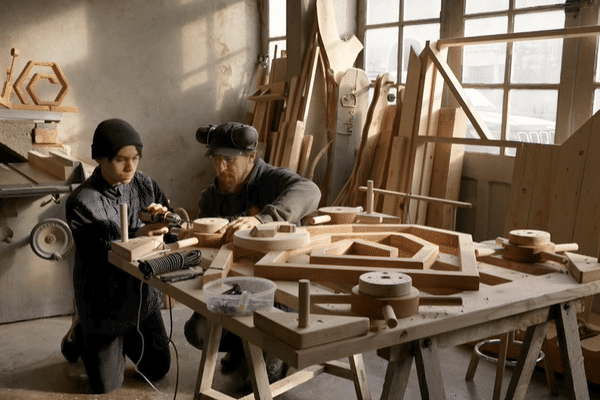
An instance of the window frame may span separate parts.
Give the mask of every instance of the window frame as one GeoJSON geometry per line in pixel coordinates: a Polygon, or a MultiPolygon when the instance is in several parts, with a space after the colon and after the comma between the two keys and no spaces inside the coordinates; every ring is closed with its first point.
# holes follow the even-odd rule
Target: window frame
{"type": "MultiPolygon", "coordinates": [[[[555,131],[555,143],[562,143],[580,126],[591,117],[594,100],[594,90],[600,90],[600,82],[595,82],[598,45],[597,35],[590,37],[568,38],[563,39],[563,52],[561,64],[561,73],[559,83],[536,84],[524,83],[513,83],[509,80],[512,69],[512,42],[507,42],[505,68],[503,82],[498,84],[464,84],[464,88],[502,89],[501,139],[506,139],[508,132],[508,123],[510,107],[510,94],[512,90],[536,90],[545,89],[558,91],[555,131]]],[[[516,16],[537,12],[562,10],[566,11],[565,20],[565,29],[576,27],[598,25],[599,18],[598,5],[588,5],[580,7],[572,4],[561,4],[523,8],[514,8],[516,0],[510,0],[508,9],[499,11],[465,14],[466,0],[442,1],[440,19],[440,40],[464,37],[464,24],[466,20],[485,17],[502,16],[508,18],[508,33],[514,33],[514,22],[516,16]]],[[[380,24],[367,24],[366,13],[368,0],[358,0],[358,37],[364,42],[367,31],[384,27],[397,27],[399,32],[398,43],[402,43],[402,34],[404,27],[427,21],[431,23],[432,19],[402,21],[402,16],[404,0],[400,0],[399,21],[380,24]]],[[[462,62],[463,54],[462,47],[449,49],[448,62],[458,79],[462,82],[462,62]]],[[[399,44],[397,73],[401,80],[403,49],[399,44]]],[[[456,106],[456,102],[447,92],[444,97],[444,106],[456,106]]],[[[359,57],[358,66],[365,69],[365,57],[359,57]]],[[[500,147],[499,154],[506,154],[506,148],[500,147]]]]}

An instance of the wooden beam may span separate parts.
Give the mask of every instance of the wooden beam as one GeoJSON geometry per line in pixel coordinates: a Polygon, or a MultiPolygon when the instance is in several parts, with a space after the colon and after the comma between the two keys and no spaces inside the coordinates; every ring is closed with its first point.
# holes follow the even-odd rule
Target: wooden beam
{"type": "Polygon", "coordinates": [[[514,33],[495,35],[488,35],[471,37],[447,39],[441,39],[436,42],[438,49],[460,46],[480,44],[500,43],[520,41],[542,40],[591,36],[596,36],[600,35],[600,26],[584,26],[586,27],[563,29],[514,33]]]}

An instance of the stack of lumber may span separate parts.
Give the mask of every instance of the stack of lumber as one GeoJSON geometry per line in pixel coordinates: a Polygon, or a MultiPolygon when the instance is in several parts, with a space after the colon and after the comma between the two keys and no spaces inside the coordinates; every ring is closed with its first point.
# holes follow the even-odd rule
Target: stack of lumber
{"type": "MultiPolygon", "coordinates": [[[[300,74],[292,77],[289,82],[285,82],[286,70],[285,58],[274,59],[268,79],[257,81],[257,90],[249,99],[256,102],[252,117],[252,123],[259,132],[259,140],[264,151],[264,159],[272,165],[286,168],[305,176],[311,177],[315,165],[309,166],[313,141],[313,135],[305,135],[305,128],[310,112],[310,105],[317,77],[322,75],[325,88],[324,96],[327,107],[327,120],[321,122],[327,126],[328,133],[334,129],[337,89],[336,74],[343,73],[352,66],[363,47],[355,36],[342,40],[337,30],[333,2],[329,0],[317,0],[316,5],[315,23],[308,40],[300,74]],[[279,102],[280,107],[263,103],[279,102]]],[[[266,74],[262,70],[258,78],[266,74]]]]}
{"type": "Polygon", "coordinates": [[[600,164],[600,112],[594,115],[561,145],[546,145],[523,143],[517,150],[510,195],[509,212],[507,216],[505,232],[524,228],[548,231],[557,242],[578,242],[580,253],[592,256],[598,256],[600,209],[600,179],[598,174],[600,164]]]}
{"type": "MultiPolygon", "coordinates": [[[[332,205],[341,206],[356,206],[365,204],[364,194],[357,189],[372,179],[375,188],[394,192],[446,200],[458,200],[464,150],[464,144],[448,143],[435,143],[435,138],[464,138],[466,131],[466,115],[460,108],[441,108],[441,100],[445,81],[453,75],[443,60],[445,53],[440,53],[429,44],[419,56],[411,49],[406,87],[398,87],[399,95],[395,105],[388,104],[387,97],[389,91],[394,85],[387,74],[380,75],[377,80],[362,136],[361,146],[352,175],[332,205]]],[[[410,199],[406,196],[386,196],[375,201],[374,211],[401,217],[403,221],[448,229],[452,229],[454,224],[452,209],[439,204],[432,207],[424,200],[410,199]]],[[[454,81],[450,88],[455,95],[461,96],[454,81]]]]}
{"type": "Polygon", "coordinates": [[[312,136],[304,134],[305,123],[309,113],[309,107],[315,80],[316,74],[323,71],[323,68],[318,69],[320,61],[320,48],[313,39],[305,55],[301,75],[293,77],[288,85],[285,80],[287,68],[287,59],[284,53],[283,57],[273,59],[268,77],[266,77],[266,66],[259,66],[256,91],[247,99],[254,102],[253,112],[249,119],[259,134],[259,147],[262,151],[263,158],[272,165],[287,168],[304,176],[312,144],[312,136]]]}
{"type": "Polygon", "coordinates": [[[312,179],[314,168],[319,159],[327,154],[328,165],[320,186],[323,194],[322,205],[345,206],[364,206],[366,202],[365,194],[358,189],[372,180],[375,188],[405,194],[401,196],[380,196],[374,203],[373,211],[399,217],[405,222],[453,230],[455,209],[443,204],[430,205],[427,198],[458,201],[464,144],[451,139],[465,139],[467,116],[482,139],[489,139],[487,132],[481,125],[475,112],[469,109],[464,92],[445,61],[447,50],[438,51],[429,44],[419,56],[411,50],[406,87],[400,86],[391,81],[389,74],[381,74],[375,82],[373,96],[367,111],[352,172],[334,198],[330,198],[330,178],[337,179],[332,170],[334,156],[337,118],[339,82],[353,64],[363,46],[356,40],[341,40],[336,30],[331,1],[319,0],[316,7],[317,18],[304,55],[300,74],[291,78],[287,86],[284,81],[285,58],[275,59],[267,81],[257,83],[257,91],[250,99],[256,102],[252,121],[257,130],[266,161],[275,166],[283,167],[312,179]],[[305,134],[306,122],[310,114],[310,103],[316,79],[320,74],[325,86],[326,121],[320,121],[327,129],[327,145],[314,156],[310,165],[313,137],[305,134]],[[442,109],[441,102],[445,81],[465,112],[458,108],[442,109]],[[396,89],[398,96],[395,104],[390,104],[388,100],[391,89],[396,89]],[[450,139],[438,144],[435,139],[450,139]],[[279,109],[273,102],[284,103],[279,109]]]}

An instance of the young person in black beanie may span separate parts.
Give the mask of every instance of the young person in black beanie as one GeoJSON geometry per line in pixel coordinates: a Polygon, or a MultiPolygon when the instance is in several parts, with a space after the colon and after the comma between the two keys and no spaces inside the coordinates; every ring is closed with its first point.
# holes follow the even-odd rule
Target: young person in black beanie
{"type": "Polygon", "coordinates": [[[75,300],[77,317],[61,344],[61,352],[71,362],[76,362],[81,356],[93,393],[107,393],[119,388],[124,381],[125,356],[129,357],[136,365],[139,372],[151,381],[163,378],[170,368],[170,352],[168,339],[160,310],[163,302],[161,292],[113,266],[107,259],[113,241],[121,240],[120,203],[127,204],[129,228],[129,237],[158,235],[168,233],[168,228],[162,224],[143,224],[139,217],[140,211],[147,211],[152,214],[171,210],[167,197],[154,180],[137,169],[142,153],[142,141],[135,129],[127,122],[117,119],[110,119],[102,122],[96,127],[91,148],[92,157],[98,164],[92,175],[69,195],[66,204],[66,217],[76,245],[75,263],[73,274],[75,300]]]}

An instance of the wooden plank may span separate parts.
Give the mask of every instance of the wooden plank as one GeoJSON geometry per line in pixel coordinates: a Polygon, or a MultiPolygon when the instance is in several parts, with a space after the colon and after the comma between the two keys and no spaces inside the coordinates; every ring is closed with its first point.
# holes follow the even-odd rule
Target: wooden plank
{"type": "Polygon", "coordinates": [[[524,398],[528,386],[538,357],[547,332],[548,322],[532,326],[527,329],[525,338],[523,342],[520,354],[507,391],[506,398],[511,399],[515,398],[520,399],[524,398]]]}
{"type": "Polygon", "coordinates": [[[505,237],[511,230],[527,228],[529,219],[529,207],[533,195],[540,148],[539,145],[524,143],[518,148],[515,160],[508,210],[509,210],[506,220],[505,237]]]}
{"type": "Polygon", "coordinates": [[[367,374],[364,363],[362,354],[358,353],[349,357],[349,361],[351,369],[352,375],[352,380],[353,380],[358,400],[371,400],[371,395],[369,385],[368,386],[367,374]]]}
{"type": "Polygon", "coordinates": [[[10,168],[4,164],[0,164],[0,182],[3,187],[14,186],[25,186],[29,187],[33,186],[33,182],[24,176],[10,168]]]}
{"type": "MultiPolygon", "coordinates": [[[[464,145],[438,144],[436,146],[429,196],[458,201],[459,195],[464,153],[464,145]]],[[[466,117],[463,111],[457,108],[441,108],[438,125],[438,136],[447,137],[464,137],[466,133],[466,117]]],[[[432,203],[428,203],[426,225],[446,229],[453,230],[455,223],[453,209],[449,206],[432,203]]]]}
{"type": "Polygon", "coordinates": [[[256,399],[272,400],[273,398],[268,379],[265,362],[262,349],[255,345],[244,340],[243,342],[244,350],[248,364],[253,391],[256,399]]]}
{"type": "Polygon", "coordinates": [[[369,330],[369,319],[365,317],[347,316],[339,316],[311,314],[309,320],[309,326],[305,328],[298,327],[298,313],[286,313],[279,311],[258,311],[254,313],[253,322],[256,327],[272,336],[281,340],[297,349],[307,348],[349,338],[367,334],[369,330]]]}
{"type": "MultiPolygon", "coordinates": [[[[403,162],[407,156],[408,138],[401,136],[397,136],[392,139],[392,144],[390,154],[390,162],[385,187],[397,186],[400,179],[401,172],[400,169],[403,162]]],[[[382,196],[382,213],[389,215],[399,215],[400,213],[397,207],[398,203],[398,198],[395,196],[382,196]]]]}
{"type": "Polygon", "coordinates": [[[317,69],[320,51],[319,46],[315,46],[311,54],[310,70],[304,71],[300,78],[297,95],[298,97],[294,102],[294,106],[286,135],[280,166],[287,168],[295,172],[297,171],[305,125],[305,118],[308,112],[317,69]]]}
{"type": "Polygon", "coordinates": [[[356,36],[352,35],[346,39],[341,39],[338,30],[336,21],[334,5],[333,1],[327,0],[316,0],[316,11],[318,28],[328,65],[335,73],[342,73],[353,66],[359,53],[363,50],[363,46],[356,36]]]}
{"type": "Polygon", "coordinates": [[[582,184],[579,194],[579,200],[577,208],[573,233],[569,241],[578,243],[580,253],[592,256],[598,256],[599,229],[598,226],[600,218],[600,114],[598,113],[589,120],[590,125],[590,139],[588,144],[586,161],[584,167],[582,184]]]}
{"type": "Polygon", "coordinates": [[[401,394],[405,393],[409,378],[413,361],[412,346],[411,344],[407,345],[395,346],[389,348],[388,364],[386,371],[383,388],[381,396],[381,400],[389,400],[397,398],[397,394],[401,394]]]}
{"type": "MultiPolygon", "coordinates": [[[[581,192],[586,162],[592,127],[593,119],[591,119],[561,145],[560,155],[552,197],[554,199],[549,216],[548,229],[555,243],[570,243],[574,233],[579,201],[581,192]]],[[[600,113],[594,116],[600,118],[600,113]]]]}
{"type": "Polygon", "coordinates": [[[502,43],[520,41],[543,40],[558,38],[568,38],[590,36],[596,36],[600,35],[600,26],[586,26],[586,27],[537,31],[523,32],[506,34],[478,36],[461,38],[443,39],[436,42],[437,48],[462,46],[476,44],[502,43]]]}
{"type": "Polygon", "coordinates": [[[588,387],[585,375],[584,362],[578,326],[577,315],[577,308],[572,303],[560,304],[554,307],[555,313],[557,334],[565,380],[570,390],[570,398],[578,400],[589,399],[588,387]]]}
{"type": "MultiPolygon", "coordinates": [[[[383,187],[384,182],[386,175],[387,166],[389,162],[389,155],[392,144],[393,127],[396,114],[398,107],[394,104],[388,104],[384,110],[377,142],[377,145],[374,152],[372,166],[370,176],[372,178],[374,187],[379,188],[383,187]]],[[[380,207],[375,207],[373,211],[380,212],[382,208],[380,207]]],[[[379,203],[378,202],[374,202],[374,206],[379,203]]]]}
{"type": "Polygon", "coordinates": [[[349,197],[346,205],[351,206],[358,206],[364,204],[365,195],[357,190],[359,186],[366,183],[370,178],[371,170],[375,151],[382,121],[384,117],[387,106],[387,96],[393,84],[390,80],[389,74],[380,74],[377,79],[370,107],[369,108],[362,135],[359,151],[350,182],[349,191],[349,197]]]}
{"type": "Polygon", "coordinates": [[[47,156],[35,151],[28,151],[28,162],[37,167],[46,171],[61,180],[66,181],[72,178],[74,167],[68,162],[54,154],[47,156]]]}
{"type": "MultiPolygon", "coordinates": [[[[404,94],[404,101],[401,113],[398,137],[399,139],[395,140],[396,150],[393,150],[392,157],[388,172],[388,177],[385,188],[387,190],[406,192],[407,187],[406,182],[409,163],[413,129],[415,121],[415,116],[419,108],[418,101],[422,76],[421,77],[422,61],[411,46],[407,79],[407,83],[404,94]]],[[[400,215],[400,204],[404,204],[404,200],[400,200],[394,197],[384,197],[383,213],[394,215],[400,215]]]]}
{"type": "Polygon", "coordinates": [[[312,147],[314,139],[313,135],[304,135],[302,142],[299,160],[297,173],[301,176],[305,177],[306,175],[310,157],[311,157],[312,147]]]}
{"type": "Polygon", "coordinates": [[[234,248],[233,243],[228,243],[228,244],[221,246],[211,263],[209,267],[206,271],[203,277],[203,285],[215,280],[224,278],[228,275],[234,260],[234,248]]]}
{"type": "Polygon", "coordinates": [[[20,120],[43,121],[47,121],[60,122],[62,119],[62,113],[58,112],[50,111],[38,111],[26,110],[4,109],[0,109],[0,119],[13,120],[20,120]]]}
{"type": "Polygon", "coordinates": [[[214,374],[217,362],[219,344],[222,332],[222,326],[215,322],[209,323],[210,327],[209,336],[205,341],[203,346],[201,360],[199,368],[197,381],[195,389],[195,393],[198,394],[204,393],[211,390],[214,378],[214,374]]]}
{"type": "MultiPolygon", "coordinates": [[[[58,182],[62,182],[60,179],[49,173],[44,170],[38,168],[29,163],[9,163],[10,168],[12,168],[18,171],[37,184],[54,184],[58,182]]],[[[2,184],[6,184],[10,182],[8,178],[3,175],[1,175],[2,184]]]]}
{"type": "Polygon", "coordinates": [[[330,166],[330,179],[328,199],[335,199],[342,189],[344,185],[351,176],[356,161],[357,151],[359,147],[367,113],[370,81],[364,71],[356,68],[351,68],[346,71],[339,84],[337,101],[336,122],[330,166]]]}
{"type": "Polygon", "coordinates": [[[447,85],[469,119],[481,139],[493,140],[494,139],[489,130],[482,121],[474,107],[472,107],[464,90],[458,79],[454,74],[450,67],[445,60],[446,55],[434,49],[430,46],[426,46],[425,50],[435,64],[437,69],[442,75],[447,85]]]}
{"type": "Polygon", "coordinates": [[[566,266],[574,278],[580,283],[586,283],[600,280],[600,265],[596,256],[584,256],[584,255],[566,252],[565,254],[568,260],[566,266]]]}
{"type": "Polygon", "coordinates": [[[437,338],[428,338],[420,339],[414,347],[415,359],[415,364],[417,369],[419,385],[422,397],[426,399],[445,399],[445,394],[443,383],[443,379],[441,371],[441,366],[439,358],[439,351],[437,343],[437,338]]]}
{"type": "MultiPolygon", "coordinates": [[[[549,215],[553,199],[552,195],[555,183],[556,169],[559,163],[560,155],[560,146],[556,145],[549,146],[543,145],[537,145],[539,148],[539,154],[537,158],[537,164],[531,167],[536,169],[535,176],[535,189],[531,195],[528,221],[524,226],[530,229],[534,229],[546,231],[547,230],[549,215]]],[[[520,207],[523,207],[523,202],[520,207]]]]}
{"type": "MultiPolygon", "coordinates": [[[[433,152],[433,147],[425,143],[420,143],[415,140],[420,136],[428,136],[429,130],[428,131],[429,122],[432,116],[432,110],[439,110],[441,98],[441,90],[437,90],[436,85],[440,83],[433,63],[430,56],[429,58],[424,51],[421,55],[423,61],[421,94],[419,111],[415,116],[415,123],[412,134],[409,166],[408,171],[408,189],[405,193],[414,194],[422,194],[421,189],[423,181],[423,172],[429,171],[426,165],[431,159],[433,152]]],[[[405,209],[409,223],[419,223],[419,209],[426,206],[426,202],[416,201],[411,199],[406,202],[408,209],[405,209]]]]}

